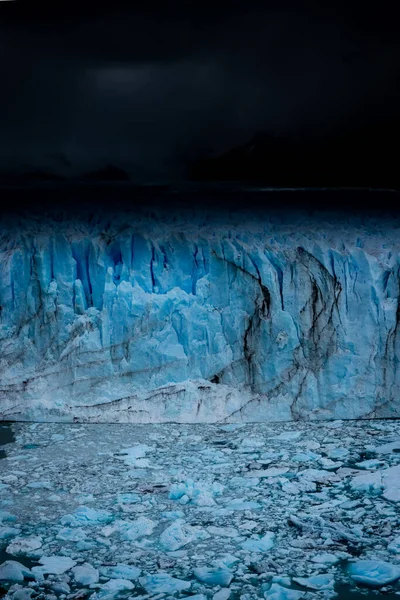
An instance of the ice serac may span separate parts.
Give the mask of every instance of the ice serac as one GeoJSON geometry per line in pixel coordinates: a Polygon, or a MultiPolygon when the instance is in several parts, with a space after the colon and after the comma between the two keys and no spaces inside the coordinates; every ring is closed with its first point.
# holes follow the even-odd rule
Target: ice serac
{"type": "Polygon", "coordinates": [[[2,419],[158,422],[211,422],[400,417],[400,389],[399,350],[400,222],[374,219],[272,214],[249,217],[198,213],[187,216],[176,214],[131,217],[120,215],[109,222],[88,215],[72,221],[49,216],[47,220],[28,219],[2,223],[0,242],[0,409],[2,419]]]}

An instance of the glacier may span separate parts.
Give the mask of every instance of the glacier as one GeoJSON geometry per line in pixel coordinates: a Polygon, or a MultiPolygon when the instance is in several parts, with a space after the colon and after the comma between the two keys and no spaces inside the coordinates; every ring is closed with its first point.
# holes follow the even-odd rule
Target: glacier
{"type": "Polygon", "coordinates": [[[297,420],[383,418],[400,417],[399,325],[400,311],[400,219],[392,218],[272,210],[258,214],[194,210],[101,214],[88,211],[72,218],[54,211],[45,216],[3,217],[0,234],[0,419],[7,420],[106,422],[251,422],[297,420]]]}

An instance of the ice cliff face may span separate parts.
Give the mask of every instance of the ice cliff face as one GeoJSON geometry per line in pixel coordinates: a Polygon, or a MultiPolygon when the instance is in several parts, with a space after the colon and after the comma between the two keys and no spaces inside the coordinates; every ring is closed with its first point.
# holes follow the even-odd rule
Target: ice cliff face
{"type": "Polygon", "coordinates": [[[299,215],[256,218],[218,218],[199,214],[194,218],[172,215],[169,219],[116,217],[110,224],[85,217],[75,222],[49,218],[47,222],[28,220],[2,225],[0,243],[0,413],[3,419],[163,422],[265,421],[272,420],[389,417],[400,417],[398,356],[400,348],[399,323],[399,222],[330,220],[299,215]]]}

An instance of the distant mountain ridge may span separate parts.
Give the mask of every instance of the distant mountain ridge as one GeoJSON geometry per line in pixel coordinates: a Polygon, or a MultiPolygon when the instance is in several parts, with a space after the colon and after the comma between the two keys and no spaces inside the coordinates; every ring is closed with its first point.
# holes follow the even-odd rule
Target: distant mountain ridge
{"type": "Polygon", "coordinates": [[[246,181],[265,185],[281,187],[357,187],[397,188],[400,186],[399,158],[398,142],[400,135],[400,123],[392,124],[383,122],[371,128],[361,127],[354,127],[347,131],[333,134],[327,138],[320,138],[298,141],[265,133],[258,134],[246,143],[217,156],[206,156],[188,166],[188,176],[191,180],[202,181],[246,181]]]}

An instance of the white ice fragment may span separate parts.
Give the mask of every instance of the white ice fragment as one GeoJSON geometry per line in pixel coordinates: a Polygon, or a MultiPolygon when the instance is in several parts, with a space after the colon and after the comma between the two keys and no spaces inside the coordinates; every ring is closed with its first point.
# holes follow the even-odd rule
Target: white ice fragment
{"type": "Polygon", "coordinates": [[[77,527],[75,528],[64,528],[60,530],[56,537],[56,539],[64,541],[77,542],[83,541],[87,537],[85,531],[81,528],[77,527]]]}
{"type": "Polygon", "coordinates": [[[5,540],[16,536],[20,533],[20,529],[9,527],[3,526],[5,527],[0,527],[0,540],[5,540]]]}
{"type": "Polygon", "coordinates": [[[265,553],[272,549],[274,545],[275,535],[271,532],[267,532],[264,536],[256,538],[251,538],[242,543],[242,548],[250,552],[261,553],[265,553]]]}
{"type": "Polygon", "coordinates": [[[381,470],[363,473],[353,478],[350,485],[352,489],[356,491],[367,492],[378,494],[382,493],[383,497],[392,502],[400,502],[400,465],[396,465],[396,466],[381,470]]]}
{"type": "Polygon", "coordinates": [[[230,554],[226,554],[221,557],[215,560],[214,563],[216,566],[225,568],[226,567],[229,569],[237,563],[240,562],[240,559],[234,555],[230,554]]]}
{"type": "Polygon", "coordinates": [[[76,561],[75,561],[68,557],[62,556],[43,556],[38,560],[42,566],[38,566],[32,567],[32,572],[36,575],[40,576],[46,574],[54,574],[59,575],[64,573],[69,570],[76,565],[76,561]]]}
{"type": "Polygon", "coordinates": [[[17,561],[9,560],[11,561],[6,561],[0,565],[0,580],[4,581],[5,580],[7,581],[22,582],[26,576],[27,577],[31,576],[31,571],[23,565],[17,561]]]}
{"type": "Polygon", "coordinates": [[[383,497],[392,502],[400,502],[400,465],[397,465],[384,470],[383,469],[382,473],[384,485],[383,497]]]}
{"type": "Polygon", "coordinates": [[[84,525],[96,525],[109,523],[112,521],[113,517],[111,513],[105,510],[97,510],[84,506],[79,506],[73,514],[64,515],[61,519],[61,524],[73,527],[78,527],[84,525]]]}
{"type": "Polygon", "coordinates": [[[400,440],[395,440],[397,441],[390,442],[377,447],[373,447],[373,451],[378,454],[389,454],[396,451],[400,451],[400,440]]]}
{"type": "Polygon", "coordinates": [[[332,449],[328,453],[328,458],[335,460],[340,459],[346,458],[347,457],[349,453],[349,449],[347,448],[340,447],[332,449]]]}
{"type": "Polygon", "coordinates": [[[282,586],[277,583],[273,583],[270,588],[270,589],[264,592],[264,598],[267,600],[298,600],[304,596],[306,592],[287,588],[282,586]]]}
{"type": "Polygon", "coordinates": [[[382,468],[386,464],[382,461],[380,461],[376,459],[369,459],[356,463],[356,465],[355,466],[360,469],[374,470],[378,468],[382,468]]]}
{"type": "Polygon", "coordinates": [[[51,482],[49,481],[36,481],[34,482],[28,483],[27,486],[28,488],[37,489],[48,489],[48,490],[52,489],[53,486],[51,482]]]}
{"type": "Polygon", "coordinates": [[[340,559],[334,554],[324,553],[323,554],[319,554],[312,557],[311,561],[315,563],[320,564],[333,565],[338,563],[340,559]]]}
{"type": "Polygon", "coordinates": [[[293,441],[298,439],[303,435],[303,431],[285,431],[276,436],[275,435],[272,439],[283,441],[293,441]]]}
{"type": "Polygon", "coordinates": [[[125,564],[119,563],[115,566],[102,567],[100,570],[101,575],[108,578],[113,579],[136,580],[140,576],[141,570],[137,567],[125,564]]]}
{"type": "Polygon", "coordinates": [[[31,600],[31,596],[34,592],[34,590],[32,589],[26,588],[24,588],[20,589],[13,593],[12,600],[31,600]]]}
{"type": "Polygon", "coordinates": [[[167,551],[175,551],[192,542],[207,539],[211,536],[208,533],[199,527],[194,527],[187,525],[182,519],[178,519],[164,530],[160,536],[160,543],[163,549],[167,551]]]}
{"type": "Polygon", "coordinates": [[[190,582],[171,577],[168,573],[160,572],[159,573],[140,578],[139,582],[149,594],[162,593],[166,593],[173,594],[181,591],[190,589],[192,583],[190,582]]]}
{"type": "Polygon", "coordinates": [[[230,597],[231,591],[231,590],[227,588],[223,588],[214,594],[212,600],[226,600],[230,597]]]}
{"type": "Polygon", "coordinates": [[[134,589],[134,585],[131,581],[122,579],[113,579],[102,585],[100,591],[95,594],[93,598],[101,600],[112,600],[115,598],[119,597],[121,593],[134,589]]]}
{"type": "Polygon", "coordinates": [[[309,588],[307,589],[322,590],[333,589],[334,583],[334,578],[332,575],[324,574],[315,575],[308,577],[299,577],[293,578],[293,581],[304,587],[309,588]]]}
{"type": "Polygon", "coordinates": [[[225,505],[225,509],[232,510],[257,510],[261,508],[261,506],[258,502],[252,501],[247,501],[244,499],[234,499],[230,501],[225,505]]]}
{"type": "Polygon", "coordinates": [[[76,582],[81,585],[86,586],[93,584],[98,582],[99,578],[99,571],[91,565],[87,563],[82,564],[82,565],[74,567],[72,570],[73,575],[76,582]]]}
{"type": "Polygon", "coordinates": [[[33,537],[20,538],[16,538],[7,546],[6,551],[8,553],[16,556],[21,555],[28,555],[38,549],[42,547],[42,538],[38,536],[31,536],[33,537]]]}
{"type": "Polygon", "coordinates": [[[121,538],[128,541],[134,541],[145,536],[151,535],[157,523],[146,517],[140,517],[132,523],[126,523],[120,528],[121,534],[121,538]]]}
{"type": "Polygon", "coordinates": [[[211,526],[207,528],[208,533],[212,535],[233,538],[238,537],[239,535],[236,529],[232,527],[226,526],[228,527],[223,527],[211,526]]]}
{"type": "Polygon", "coordinates": [[[400,554],[400,536],[397,536],[397,537],[393,539],[387,547],[389,551],[390,552],[394,554],[400,554]]]}
{"type": "Polygon", "coordinates": [[[393,582],[400,578],[400,567],[387,562],[376,560],[360,560],[349,565],[348,570],[350,576],[356,581],[368,586],[377,587],[385,585],[393,582]]]}
{"type": "Polygon", "coordinates": [[[213,497],[221,495],[223,490],[223,486],[217,482],[215,482],[211,485],[199,481],[195,482],[193,479],[188,479],[184,482],[174,484],[171,488],[169,495],[169,499],[176,500],[182,504],[186,504],[190,503],[197,506],[211,506],[215,504],[213,497]]]}
{"type": "Polygon", "coordinates": [[[142,499],[140,495],[135,493],[122,493],[117,495],[117,502],[120,504],[132,504],[141,502],[142,499]]]}
{"type": "Polygon", "coordinates": [[[199,567],[194,569],[193,568],[193,573],[197,579],[201,582],[211,586],[219,585],[223,587],[228,587],[233,577],[232,572],[227,569],[215,567],[199,567]]]}
{"type": "Polygon", "coordinates": [[[270,468],[263,470],[258,470],[254,472],[249,472],[244,475],[247,477],[254,477],[254,473],[259,478],[277,477],[282,475],[288,472],[290,468],[284,467],[270,467],[270,468]]]}

